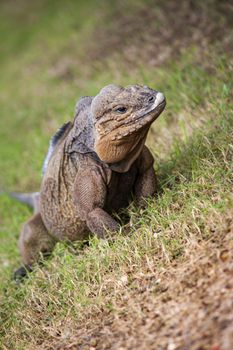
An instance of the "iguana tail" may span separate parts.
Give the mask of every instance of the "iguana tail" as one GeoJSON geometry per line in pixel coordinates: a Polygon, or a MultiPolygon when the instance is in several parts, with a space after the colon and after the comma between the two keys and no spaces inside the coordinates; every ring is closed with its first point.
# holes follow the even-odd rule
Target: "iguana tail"
{"type": "Polygon", "coordinates": [[[39,192],[25,193],[8,192],[4,192],[6,193],[11,197],[16,199],[21,202],[27,204],[29,207],[33,208],[34,212],[38,212],[39,210],[39,200],[40,194],[39,192]]]}

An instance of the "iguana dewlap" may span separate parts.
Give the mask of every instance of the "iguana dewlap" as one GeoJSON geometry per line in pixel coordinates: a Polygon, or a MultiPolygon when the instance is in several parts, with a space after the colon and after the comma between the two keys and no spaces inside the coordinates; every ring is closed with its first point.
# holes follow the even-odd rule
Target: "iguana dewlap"
{"type": "Polygon", "coordinates": [[[158,117],[165,107],[165,99],[162,93],[156,91],[146,86],[132,85],[125,88],[114,85],[107,85],[94,97],[84,97],[77,103],[74,121],[66,124],[57,132],[51,141],[49,151],[44,164],[44,173],[40,193],[40,202],[39,211],[24,225],[20,239],[20,248],[24,264],[30,266],[38,259],[40,252],[45,253],[51,251],[57,240],[68,240],[73,241],[88,238],[91,234],[95,234],[99,237],[105,237],[106,232],[115,233],[120,227],[111,214],[128,205],[133,195],[139,205],[145,197],[154,195],[156,188],[156,180],[153,165],[153,158],[145,143],[148,131],[153,121],[158,117]]]}

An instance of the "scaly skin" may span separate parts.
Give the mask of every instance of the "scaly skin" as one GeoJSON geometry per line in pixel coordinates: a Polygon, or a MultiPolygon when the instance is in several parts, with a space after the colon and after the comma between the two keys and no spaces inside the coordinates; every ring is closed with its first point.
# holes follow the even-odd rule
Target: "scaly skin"
{"type": "MultiPolygon", "coordinates": [[[[138,205],[142,204],[143,199],[153,195],[156,190],[156,179],[153,167],[153,158],[145,143],[146,137],[151,124],[158,117],[165,107],[165,99],[162,94],[145,86],[133,85],[125,88],[113,85],[109,85],[101,90],[97,97],[82,97],[77,106],[74,121],[67,124],[59,131],[46,159],[44,173],[40,193],[40,202],[39,211],[24,225],[20,239],[20,248],[24,265],[30,268],[38,260],[40,253],[47,253],[51,251],[57,241],[62,240],[74,241],[86,239],[92,234],[104,238],[107,232],[113,233],[119,230],[119,224],[110,214],[128,206],[132,193],[138,205]]],[[[17,272],[22,275],[22,267],[17,272]]]]}

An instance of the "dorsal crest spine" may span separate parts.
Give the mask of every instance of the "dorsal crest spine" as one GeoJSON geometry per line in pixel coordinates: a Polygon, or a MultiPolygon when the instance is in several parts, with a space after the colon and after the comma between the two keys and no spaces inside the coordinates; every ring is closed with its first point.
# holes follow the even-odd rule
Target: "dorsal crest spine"
{"type": "Polygon", "coordinates": [[[48,164],[53,152],[55,147],[64,134],[70,126],[71,124],[71,122],[67,122],[62,125],[52,137],[50,141],[50,142],[47,154],[45,158],[42,171],[42,175],[44,175],[47,168],[48,164]]]}

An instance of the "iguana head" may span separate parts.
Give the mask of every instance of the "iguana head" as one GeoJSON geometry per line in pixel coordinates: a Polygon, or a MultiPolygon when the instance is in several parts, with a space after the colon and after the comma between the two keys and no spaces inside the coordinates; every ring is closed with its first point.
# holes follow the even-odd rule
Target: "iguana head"
{"type": "Polygon", "coordinates": [[[134,85],[127,86],[126,88],[114,85],[108,85],[102,89],[98,95],[93,100],[91,106],[91,111],[93,116],[95,129],[95,143],[94,147],[96,152],[101,160],[107,163],[114,164],[121,162],[128,158],[128,163],[132,164],[132,162],[139,154],[144,144],[149,128],[152,123],[160,114],[164,110],[166,102],[163,94],[146,86],[134,85]]]}

